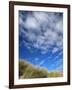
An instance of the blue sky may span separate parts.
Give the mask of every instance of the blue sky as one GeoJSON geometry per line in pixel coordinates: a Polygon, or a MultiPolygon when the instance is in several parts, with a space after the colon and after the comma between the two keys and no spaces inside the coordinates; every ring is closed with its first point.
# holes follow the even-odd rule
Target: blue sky
{"type": "Polygon", "coordinates": [[[32,64],[40,67],[43,67],[49,70],[50,71],[57,70],[61,70],[62,72],[63,68],[63,13],[57,12],[46,12],[42,11],[44,12],[38,11],[19,11],[19,60],[22,59],[26,60],[32,64]]]}

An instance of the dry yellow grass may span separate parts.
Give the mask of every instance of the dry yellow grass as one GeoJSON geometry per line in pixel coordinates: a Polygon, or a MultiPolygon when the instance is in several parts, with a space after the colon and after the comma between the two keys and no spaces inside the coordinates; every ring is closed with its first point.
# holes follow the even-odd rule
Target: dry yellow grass
{"type": "Polygon", "coordinates": [[[20,60],[19,63],[19,78],[23,78],[21,79],[27,78],[25,79],[30,78],[44,78],[57,77],[62,77],[64,75],[62,74],[63,72],[56,71],[48,72],[48,70],[44,68],[40,68],[35,66],[31,64],[25,60],[20,60]]]}

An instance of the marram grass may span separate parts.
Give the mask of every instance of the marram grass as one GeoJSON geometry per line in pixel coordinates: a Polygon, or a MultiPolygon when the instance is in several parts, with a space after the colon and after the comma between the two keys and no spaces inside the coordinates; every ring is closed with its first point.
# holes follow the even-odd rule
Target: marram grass
{"type": "Polygon", "coordinates": [[[35,66],[31,64],[25,60],[20,60],[19,63],[19,78],[21,79],[25,79],[29,78],[27,79],[32,78],[45,78],[58,77],[62,77],[63,76],[62,72],[58,71],[55,71],[49,72],[47,69],[35,66]]]}

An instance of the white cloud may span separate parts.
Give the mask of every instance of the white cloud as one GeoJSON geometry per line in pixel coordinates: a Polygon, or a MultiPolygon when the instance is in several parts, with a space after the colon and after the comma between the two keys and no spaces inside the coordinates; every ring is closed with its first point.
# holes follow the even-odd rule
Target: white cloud
{"type": "Polygon", "coordinates": [[[40,59],[36,57],[35,60],[36,61],[38,61],[40,59]]]}
{"type": "Polygon", "coordinates": [[[19,23],[22,27],[24,24],[23,17],[25,17],[21,14],[18,16],[20,17],[19,19],[19,23]]]}
{"type": "Polygon", "coordinates": [[[56,46],[54,49],[53,47],[52,53],[56,53],[58,50],[58,48],[56,46]]]}
{"type": "Polygon", "coordinates": [[[56,43],[57,47],[59,47],[61,50],[63,47],[63,37],[61,36],[59,36],[56,43]]]}
{"type": "Polygon", "coordinates": [[[54,41],[57,40],[58,36],[58,32],[57,34],[56,32],[51,30],[52,29],[47,29],[45,33],[44,34],[46,38],[47,39],[51,42],[49,43],[54,42],[52,43],[56,42],[54,41]]]}
{"type": "Polygon", "coordinates": [[[22,20],[22,17],[20,17],[19,24],[20,22],[21,26],[25,27],[29,30],[20,29],[20,30],[22,33],[23,37],[25,37],[29,42],[28,44],[35,48],[40,49],[42,54],[44,54],[49,51],[47,50],[51,47],[53,46],[52,45],[56,44],[57,47],[53,47],[54,48],[52,52],[55,53],[58,49],[62,49],[63,45],[63,37],[58,35],[59,32],[63,33],[63,25],[62,27],[63,23],[62,19],[58,19],[58,16],[57,19],[54,13],[39,12],[32,12],[32,16],[31,13],[29,16],[28,14],[25,21],[22,20]]]}
{"type": "Polygon", "coordinates": [[[45,54],[49,51],[47,50],[43,50],[42,49],[41,54],[45,54]]]}
{"type": "Polygon", "coordinates": [[[19,19],[19,23],[20,25],[24,25],[24,23],[21,17],[19,19]]]}
{"type": "Polygon", "coordinates": [[[62,33],[63,31],[63,20],[59,20],[56,24],[56,31],[62,33]]]}
{"type": "Polygon", "coordinates": [[[34,29],[38,27],[38,23],[37,22],[33,16],[28,16],[25,22],[25,27],[28,29],[34,29]]]}
{"type": "Polygon", "coordinates": [[[45,60],[41,61],[39,65],[40,65],[44,64],[45,60]]]}
{"type": "Polygon", "coordinates": [[[47,21],[48,16],[49,15],[44,12],[33,12],[33,14],[35,18],[38,22],[38,24],[41,24],[47,21]]]}

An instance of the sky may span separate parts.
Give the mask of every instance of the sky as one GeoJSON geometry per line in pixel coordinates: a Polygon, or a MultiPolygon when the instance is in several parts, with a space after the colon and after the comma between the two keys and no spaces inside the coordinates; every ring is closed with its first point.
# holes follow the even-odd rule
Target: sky
{"type": "Polygon", "coordinates": [[[59,12],[52,12],[36,11],[26,11],[20,10],[19,13],[19,26],[18,24],[19,28],[19,60],[26,60],[32,64],[36,66],[48,69],[50,71],[60,70],[61,72],[63,69],[63,13],[59,12]]]}

